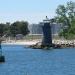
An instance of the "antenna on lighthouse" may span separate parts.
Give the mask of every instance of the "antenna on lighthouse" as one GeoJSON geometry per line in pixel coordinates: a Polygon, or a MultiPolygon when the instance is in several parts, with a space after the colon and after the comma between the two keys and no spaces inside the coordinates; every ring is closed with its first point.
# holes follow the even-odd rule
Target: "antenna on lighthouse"
{"type": "Polygon", "coordinates": [[[46,17],[43,21],[45,24],[46,22],[49,23],[50,21],[50,20],[46,15],[46,17]]]}
{"type": "Polygon", "coordinates": [[[46,15],[46,20],[50,20],[49,19],[46,15]]]}

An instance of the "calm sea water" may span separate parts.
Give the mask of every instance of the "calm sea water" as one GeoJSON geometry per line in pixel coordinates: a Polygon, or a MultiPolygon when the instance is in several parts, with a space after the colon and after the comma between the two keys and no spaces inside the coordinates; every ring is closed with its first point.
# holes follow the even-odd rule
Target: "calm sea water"
{"type": "Polygon", "coordinates": [[[6,45],[2,46],[3,54],[5,55],[6,61],[5,63],[1,64],[0,65],[0,75],[75,75],[75,48],[59,49],[48,50],[44,50],[36,49],[36,50],[34,49],[26,48],[23,46],[19,46],[13,45],[15,46],[10,45],[9,47],[9,45],[5,46],[6,45]]]}

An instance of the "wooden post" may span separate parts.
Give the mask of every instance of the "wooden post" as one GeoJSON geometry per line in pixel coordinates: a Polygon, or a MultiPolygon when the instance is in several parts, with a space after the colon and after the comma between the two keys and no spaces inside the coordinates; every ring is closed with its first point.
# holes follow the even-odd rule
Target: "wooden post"
{"type": "Polygon", "coordinates": [[[0,40],[0,56],[2,56],[2,52],[1,43],[1,38],[0,40]]]}
{"type": "Polygon", "coordinates": [[[5,62],[5,58],[2,54],[2,49],[1,45],[2,39],[0,37],[0,63],[5,62]]]}

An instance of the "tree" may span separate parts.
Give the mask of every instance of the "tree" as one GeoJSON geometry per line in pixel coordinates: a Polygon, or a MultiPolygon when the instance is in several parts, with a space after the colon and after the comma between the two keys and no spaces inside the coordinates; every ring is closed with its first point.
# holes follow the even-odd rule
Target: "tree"
{"type": "Polygon", "coordinates": [[[20,21],[22,22],[19,21],[14,22],[12,25],[11,23],[10,30],[10,31],[13,37],[14,35],[14,38],[17,34],[21,34],[26,35],[29,33],[28,26],[28,22],[20,21]]]}
{"type": "Polygon", "coordinates": [[[6,36],[10,36],[10,23],[8,21],[5,25],[4,23],[4,35],[6,36]]]}
{"type": "Polygon", "coordinates": [[[0,36],[2,37],[4,34],[4,24],[1,23],[0,26],[0,36]]]}
{"type": "Polygon", "coordinates": [[[26,35],[29,33],[28,24],[28,22],[21,21],[19,27],[21,34],[26,35]]]}
{"type": "Polygon", "coordinates": [[[62,29],[60,33],[60,36],[62,36],[67,39],[69,39],[73,38],[71,39],[75,38],[75,2],[70,1],[69,3],[68,1],[66,5],[59,5],[56,10],[56,14],[57,14],[56,18],[56,22],[61,23],[62,23],[63,27],[62,25],[62,29]],[[69,37],[72,36],[74,37],[69,37]]]}
{"type": "Polygon", "coordinates": [[[11,24],[10,28],[11,36],[15,37],[17,33],[17,27],[15,23],[11,24]]]}

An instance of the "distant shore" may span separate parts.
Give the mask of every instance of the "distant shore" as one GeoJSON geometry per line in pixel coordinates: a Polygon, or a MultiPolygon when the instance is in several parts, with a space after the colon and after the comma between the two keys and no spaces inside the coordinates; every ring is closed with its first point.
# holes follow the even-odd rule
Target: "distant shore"
{"type": "MultiPolygon", "coordinates": [[[[13,40],[7,41],[3,41],[2,44],[9,45],[26,45],[30,46],[31,45],[35,45],[37,43],[43,41],[40,39],[36,39],[34,40],[15,40],[17,41],[13,40]]],[[[61,44],[59,45],[64,44],[74,44],[75,46],[75,40],[63,40],[59,39],[59,40],[54,39],[53,38],[52,43],[57,44],[61,44]]]]}
{"type": "Polygon", "coordinates": [[[38,40],[28,40],[30,41],[26,40],[20,40],[14,41],[16,40],[11,40],[9,41],[3,41],[2,44],[5,45],[26,45],[27,46],[34,45],[40,41],[38,40]]]}

